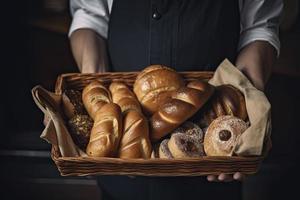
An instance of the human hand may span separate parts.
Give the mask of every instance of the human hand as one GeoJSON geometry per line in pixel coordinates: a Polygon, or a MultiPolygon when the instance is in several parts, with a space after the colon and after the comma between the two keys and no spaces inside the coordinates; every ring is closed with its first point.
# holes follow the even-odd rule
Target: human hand
{"type": "Polygon", "coordinates": [[[207,180],[211,182],[228,182],[236,180],[237,181],[243,181],[245,179],[245,175],[239,172],[237,172],[233,174],[228,174],[222,173],[218,175],[209,175],[207,176],[207,180]]]}

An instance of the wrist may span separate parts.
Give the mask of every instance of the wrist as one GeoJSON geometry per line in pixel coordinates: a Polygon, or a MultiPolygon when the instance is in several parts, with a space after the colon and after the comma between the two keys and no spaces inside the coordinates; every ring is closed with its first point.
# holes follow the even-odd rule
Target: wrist
{"type": "Polygon", "coordinates": [[[262,41],[256,41],[251,43],[242,49],[239,54],[236,61],[236,65],[239,70],[249,79],[256,88],[263,91],[266,84],[271,74],[272,70],[272,66],[276,58],[276,52],[273,46],[271,46],[268,42],[262,41]]]}

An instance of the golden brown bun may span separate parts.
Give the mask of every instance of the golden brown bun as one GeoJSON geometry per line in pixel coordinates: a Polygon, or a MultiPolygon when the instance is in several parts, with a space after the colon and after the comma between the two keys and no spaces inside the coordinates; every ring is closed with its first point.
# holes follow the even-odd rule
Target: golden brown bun
{"type": "Polygon", "coordinates": [[[149,138],[149,130],[148,123],[145,117],[139,112],[135,110],[130,110],[125,114],[123,122],[124,122],[124,131],[119,150],[119,157],[122,158],[150,158],[151,154],[151,144],[149,138]]]}
{"type": "Polygon", "coordinates": [[[173,92],[171,98],[167,99],[159,108],[159,110],[153,114],[150,120],[151,140],[154,142],[159,140],[168,134],[196,113],[206,102],[213,93],[214,91],[214,87],[206,82],[198,81],[193,81],[186,86],[188,87],[183,87],[173,92]]]}
{"type": "Polygon", "coordinates": [[[134,93],[129,89],[127,85],[121,82],[112,82],[109,87],[109,89],[111,93],[113,102],[117,104],[121,107],[122,112],[125,112],[129,110],[135,110],[141,112],[141,108],[140,104],[137,99],[134,93]]]}
{"type": "Polygon", "coordinates": [[[192,137],[183,133],[174,133],[176,134],[172,134],[168,144],[169,149],[174,158],[188,158],[199,157],[204,155],[203,143],[195,137],[192,137]]]}
{"type": "Polygon", "coordinates": [[[208,156],[231,156],[232,154],[233,149],[239,137],[248,127],[246,123],[242,120],[236,117],[228,115],[224,115],[226,116],[221,116],[216,119],[211,123],[206,132],[204,139],[204,147],[205,151],[208,156]]]}
{"type": "Polygon", "coordinates": [[[163,101],[170,96],[169,92],[176,90],[179,88],[184,86],[184,81],[182,77],[178,73],[172,69],[161,65],[153,65],[146,68],[138,75],[134,84],[134,91],[137,97],[143,108],[144,112],[148,115],[152,114],[157,111],[159,106],[161,102],[165,102],[163,101]]]}
{"type": "Polygon", "coordinates": [[[98,157],[114,157],[117,152],[119,144],[122,134],[122,115],[120,107],[117,104],[111,103],[106,104],[96,113],[93,127],[91,133],[90,140],[86,150],[86,152],[89,156],[98,157]]]}
{"type": "Polygon", "coordinates": [[[149,130],[148,123],[141,111],[140,105],[135,95],[124,83],[118,82],[112,82],[109,88],[111,92],[112,96],[113,102],[120,106],[124,116],[123,121],[124,126],[123,131],[123,137],[122,137],[119,149],[119,158],[150,158],[151,152],[151,145],[149,137],[149,130]]]}
{"type": "Polygon", "coordinates": [[[111,102],[111,98],[110,93],[103,84],[102,84],[98,81],[93,81],[84,88],[82,93],[82,97],[83,103],[89,115],[95,120],[95,116],[98,110],[99,110],[106,104],[111,102]]]}
{"type": "Polygon", "coordinates": [[[202,127],[206,127],[215,119],[220,116],[225,115],[230,115],[235,116],[242,119],[242,120],[246,120],[247,118],[247,112],[246,108],[245,99],[243,95],[238,89],[231,85],[223,85],[216,87],[216,90],[214,94],[210,100],[207,104],[199,114],[200,116],[199,125],[202,127]]]}

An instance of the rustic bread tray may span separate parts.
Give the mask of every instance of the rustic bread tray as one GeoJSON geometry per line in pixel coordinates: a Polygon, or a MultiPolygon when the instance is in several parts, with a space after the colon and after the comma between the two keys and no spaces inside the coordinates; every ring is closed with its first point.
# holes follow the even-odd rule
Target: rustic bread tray
{"type": "MultiPolygon", "coordinates": [[[[239,156],[225,157],[213,157],[205,156],[194,159],[131,159],[109,158],[75,157],[62,157],[57,146],[52,145],[51,156],[62,176],[76,176],[99,175],[131,175],[154,176],[201,176],[213,174],[241,172],[245,174],[253,174],[257,172],[264,156],[237,157],[239,156]]],[[[61,95],[65,89],[76,89],[81,90],[86,85],[93,80],[98,80],[108,86],[113,81],[122,81],[127,83],[131,88],[135,80],[137,72],[119,72],[117,73],[87,74],[74,73],[70,74],[62,74],[57,80],[55,90],[56,94],[61,95]]],[[[212,77],[213,72],[179,72],[187,81],[196,80],[194,79],[208,80],[212,77]]]]}

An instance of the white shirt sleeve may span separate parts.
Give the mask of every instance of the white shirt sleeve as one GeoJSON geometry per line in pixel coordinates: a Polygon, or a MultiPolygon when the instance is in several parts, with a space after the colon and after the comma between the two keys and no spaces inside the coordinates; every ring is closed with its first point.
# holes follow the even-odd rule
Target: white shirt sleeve
{"type": "Polygon", "coordinates": [[[279,35],[279,20],[281,13],[283,9],[283,0],[239,0],[240,14],[240,21],[241,29],[239,45],[239,50],[248,44],[252,42],[257,40],[261,40],[269,42],[277,50],[277,54],[279,55],[280,49],[280,43],[278,33],[279,35]]]}
{"type": "Polygon", "coordinates": [[[109,17],[111,10],[113,0],[70,0],[70,8],[71,14],[73,18],[68,35],[70,36],[75,30],[85,28],[91,29],[98,33],[100,35],[105,38],[107,38],[109,17]]]}

